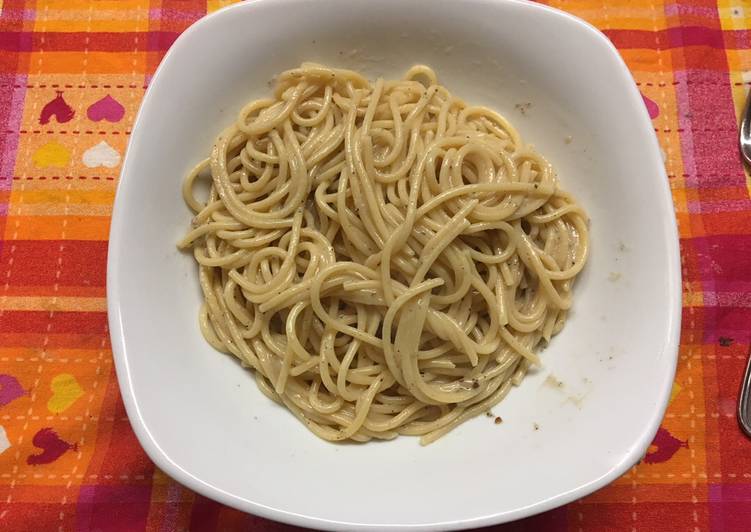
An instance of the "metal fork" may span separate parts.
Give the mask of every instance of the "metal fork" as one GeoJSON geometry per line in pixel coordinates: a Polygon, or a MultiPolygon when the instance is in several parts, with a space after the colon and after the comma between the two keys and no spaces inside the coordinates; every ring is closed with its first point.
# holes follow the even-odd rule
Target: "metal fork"
{"type": "MultiPolygon", "coordinates": [[[[741,427],[747,436],[751,437],[751,349],[750,352],[740,392],[738,408],[738,420],[741,427]]],[[[739,143],[740,151],[743,158],[748,165],[751,165],[751,91],[747,98],[740,126],[739,143]]]]}
{"type": "Polygon", "coordinates": [[[738,419],[740,426],[747,436],[751,437],[751,350],[750,350],[747,364],[739,398],[738,411],[738,419]]]}

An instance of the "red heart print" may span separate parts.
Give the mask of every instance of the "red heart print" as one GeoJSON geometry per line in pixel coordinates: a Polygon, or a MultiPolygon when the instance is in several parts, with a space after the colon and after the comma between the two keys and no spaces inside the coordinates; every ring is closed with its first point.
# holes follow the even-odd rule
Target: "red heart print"
{"type": "Polygon", "coordinates": [[[22,387],[16,377],[6,374],[0,374],[0,406],[4,406],[16,399],[27,393],[22,387]]]}
{"type": "Polygon", "coordinates": [[[104,120],[111,122],[117,122],[121,120],[125,113],[124,107],[115,99],[112,96],[108,95],[93,103],[87,110],[87,115],[90,120],[97,122],[104,120]]]}
{"type": "Polygon", "coordinates": [[[682,447],[688,448],[688,443],[680,440],[671,435],[666,429],[660,427],[652,443],[652,446],[657,448],[647,453],[644,458],[644,462],[649,464],[666,462],[682,447]]]}
{"type": "Polygon", "coordinates": [[[61,439],[57,433],[51,428],[42,428],[33,437],[32,442],[35,447],[42,449],[41,453],[29,455],[26,462],[30,465],[37,465],[48,464],[56,460],[68,450],[77,450],[77,444],[71,444],[61,439]]]}
{"type": "Polygon", "coordinates": [[[68,104],[63,97],[63,91],[56,91],[56,97],[46,104],[42,110],[39,120],[40,124],[47,124],[54,115],[58,123],[65,123],[71,121],[75,113],[73,109],[68,104]]]}
{"type": "Polygon", "coordinates": [[[660,111],[657,103],[643,94],[642,93],[642,97],[647,108],[650,118],[654,119],[659,116],[660,111]]]}

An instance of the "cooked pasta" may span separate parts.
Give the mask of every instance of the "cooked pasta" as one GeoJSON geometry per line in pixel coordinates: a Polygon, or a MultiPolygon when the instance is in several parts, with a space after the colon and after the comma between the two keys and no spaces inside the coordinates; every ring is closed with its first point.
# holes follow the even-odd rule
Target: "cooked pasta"
{"type": "Polygon", "coordinates": [[[183,196],[194,214],[191,230],[178,245],[193,250],[205,301],[198,320],[205,339],[218,350],[232,354],[254,372],[260,390],[287,408],[318,436],[328,441],[390,439],[400,434],[421,436],[421,443],[428,444],[469,419],[494,407],[532,366],[541,363],[536,352],[562,329],[572,302],[572,285],[588,255],[588,215],[560,185],[550,164],[525,143],[507,120],[488,108],[467,105],[438,83],[435,73],[427,66],[413,66],[401,80],[378,80],[373,84],[356,72],[307,63],[278,75],[273,97],[250,102],[217,138],[209,157],[196,166],[184,180],[183,196]],[[206,201],[195,198],[194,183],[210,174],[210,191],[206,201]]]}

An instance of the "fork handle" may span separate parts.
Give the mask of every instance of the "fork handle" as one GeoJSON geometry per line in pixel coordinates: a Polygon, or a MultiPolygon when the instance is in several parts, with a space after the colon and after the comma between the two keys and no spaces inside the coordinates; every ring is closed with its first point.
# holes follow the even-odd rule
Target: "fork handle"
{"type": "Polygon", "coordinates": [[[751,90],[747,96],[739,128],[739,147],[741,155],[747,164],[751,166],[751,90]]]}
{"type": "Polygon", "coordinates": [[[747,436],[751,437],[751,350],[750,350],[739,398],[738,411],[738,419],[740,426],[747,436]]]}

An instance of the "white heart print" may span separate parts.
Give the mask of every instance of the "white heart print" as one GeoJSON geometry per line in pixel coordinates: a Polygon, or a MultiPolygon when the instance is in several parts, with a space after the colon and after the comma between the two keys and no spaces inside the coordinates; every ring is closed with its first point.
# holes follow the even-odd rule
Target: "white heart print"
{"type": "Polygon", "coordinates": [[[4,426],[0,426],[0,453],[1,455],[4,451],[10,447],[10,443],[7,436],[4,426]]]}
{"type": "Polygon", "coordinates": [[[85,151],[83,155],[83,162],[87,167],[92,168],[103,166],[109,168],[115,168],[120,162],[120,154],[113,148],[104,141],[102,141],[85,151]]]}

